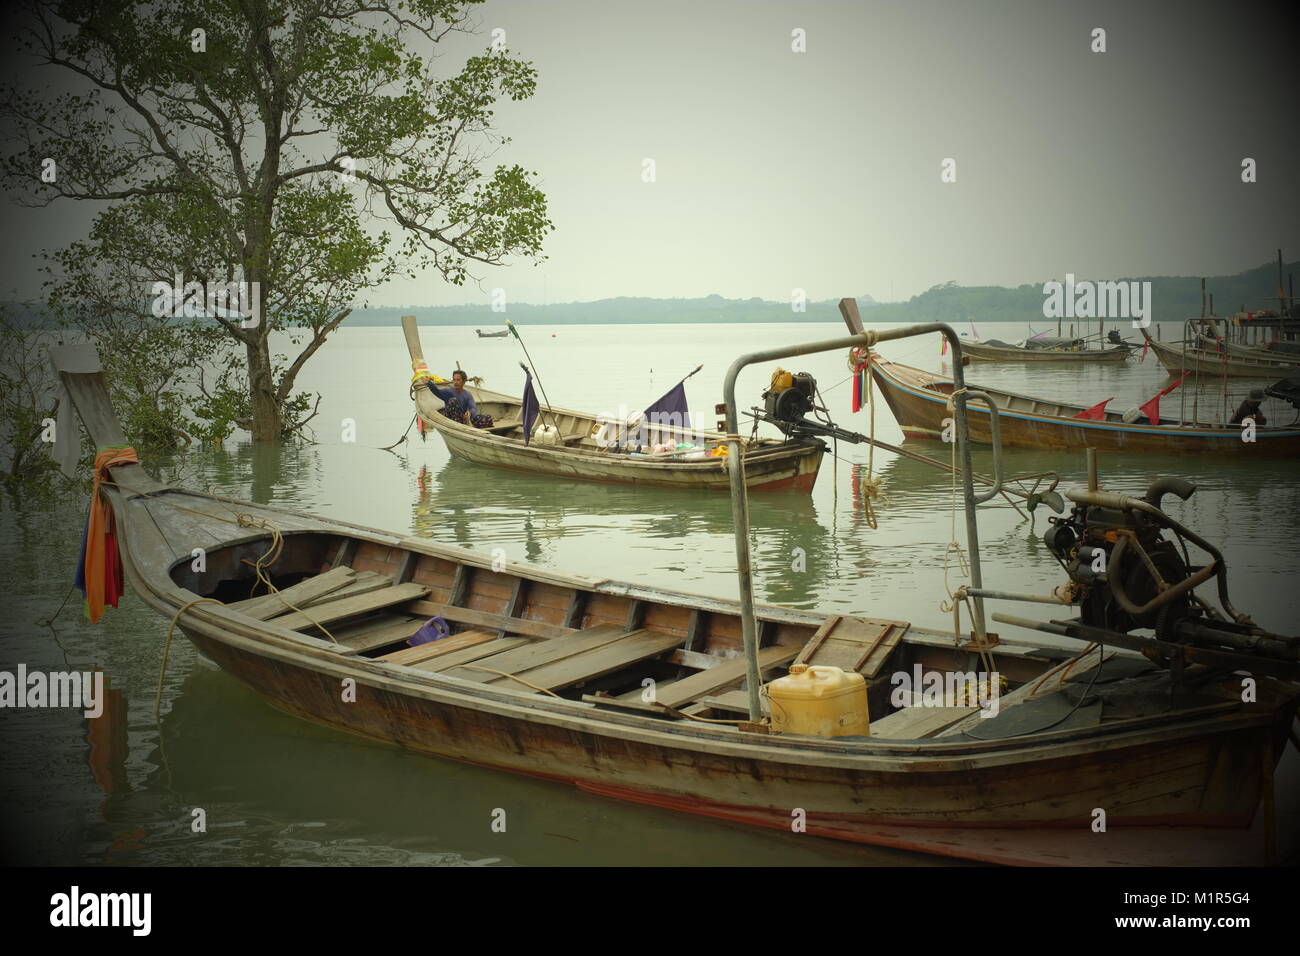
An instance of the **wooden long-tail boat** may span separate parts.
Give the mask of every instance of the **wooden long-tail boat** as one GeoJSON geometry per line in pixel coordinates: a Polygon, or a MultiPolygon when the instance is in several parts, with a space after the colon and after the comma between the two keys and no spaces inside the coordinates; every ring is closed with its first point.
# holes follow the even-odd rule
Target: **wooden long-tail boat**
{"type": "MultiPolygon", "coordinates": [[[[476,428],[440,414],[444,402],[426,387],[412,388],[412,397],[421,422],[441,435],[451,455],[473,462],[505,469],[591,481],[685,489],[727,490],[729,481],[725,458],[703,455],[694,459],[677,453],[648,454],[616,452],[602,448],[595,435],[601,423],[598,415],[543,405],[537,423],[553,426],[558,432],[558,444],[547,444],[533,436],[529,444],[524,441],[521,398],[467,385],[480,412],[494,418],[490,428],[476,428]]],[[[827,445],[817,438],[781,439],[761,438],[743,441],[747,485],[753,491],[789,491],[811,493],[827,445]]],[[[649,432],[674,439],[700,436],[707,451],[724,444],[721,434],[668,424],[651,424],[649,432]]],[[[416,320],[403,316],[403,326],[413,366],[425,367],[416,320]]]]}
{"type": "Polygon", "coordinates": [[[987,362],[1070,362],[1125,362],[1131,353],[1131,346],[1117,346],[1109,348],[1049,347],[1035,348],[1013,345],[996,341],[963,340],[961,344],[963,355],[969,356],[972,361],[987,362]]]}
{"type": "MultiPolygon", "coordinates": [[[[728,820],[846,840],[1005,863],[1215,863],[1259,861],[1257,844],[1245,833],[1270,786],[1300,689],[1261,666],[1257,697],[1243,703],[1239,678],[1197,664],[1208,651],[1173,653],[1196,683],[1195,693],[1172,692],[1166,674],[1141,655],[1096,648],[1080,656],[1006,641],[983,651],[1007,684],[997,717],[971,706],[896,706],[890,700],[899,674],[934,674],[951,685],[973,671],[969,646],[956,646],[953,636],[893,621],[757,606],[760,674],[775,677],[794,663],[836,665],[865,676],[872,722],[869,736],[831,738],[769,733],[765,724],[700,722],[735,718],[746,661],[736,655],[741,624],[737,603],[630,583],[576,577],[522,564],[494,565],[486,556],[397,533],[162,485],[134,463],[107,467],[102,492],[112,512],[125,580],[143,601],[178,626],[202,654],[278,708],[312,721],[426,754],[568,783],[597,794],[728,820]],[[1097,684],[1108,689],[1102,703],[1071,707],[1072,696],[1097,684]],[[451,635],[412,645],[414,634],[432,626],[451,635]],[[1094,833],[1097,808],[1105,808],[1108,836],[1094,833]]],[[[60,378],[96,447],[125,444],[100,372],[61,370],[60,378]]]]}
{"type": "Polygon", "coordinates": [[[1225,353],[1233,359],[1254,359],[1288,366],[1292,369],[1300,365],[1300,354],[1266,346],[1249,346],[1231,342],[1203,334],[1198,337],[1200,350],[1216,354],[1225,353]]]}
{"type": "MultiPolygon", "coordinates": [[[[1106,451],[1132,451],[1162,454],[1210,454],[1291,457],[1300,455],[1300,424],[1277,426],[1271,424],[1255,429],[1254,443],[1243,443],[1243,431],[1240,425],[1187,424],[1162,416],[1157,425],[1144,420],[1125,422],[1121,413],[1106,410],[1100,419],[1079,419],[1087,407],[980,386],[997,404],[1002,444],[1013,446],[1062,449],[1094,448],[1106,451]]],[[[948,404],[954,386],[950,378],[886,360],[877,355],[871,363],[871,374],[905,435],[912,437],[941,437],[952,414],[948,404]]],[[[971,439],[984,444],[990,443],[989,410],[980,403],[970,406],[971,439]]]]}
{"type": "Polygon", "coordinates": [[[1231,377],[1236,378],[1277,379],[1294,370],[1296,366],[1292,361],[1236,355],[1226,351],[1212,350],[1187,343],[1171,344],[1152,338],[1146,329],[1141,329],[1146,341],[1160,363],[1173,375],[1191,374],[1207,378],[1231,377]]]}

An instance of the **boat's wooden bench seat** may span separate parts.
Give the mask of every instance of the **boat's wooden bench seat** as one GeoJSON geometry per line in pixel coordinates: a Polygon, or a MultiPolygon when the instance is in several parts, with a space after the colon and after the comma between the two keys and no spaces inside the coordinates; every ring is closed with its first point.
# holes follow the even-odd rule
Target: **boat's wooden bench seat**
{"type": "MultiPolygon", "coordinates": [[[[709,695],[701,698],[698,705],[703,709],[734,713],[747,716],[749,712],[749,700],[747,690],[735,690],[715,695],[709,695]]],[[[770,706],[766,696],[760,696],[760,704],[762,713],[766,715],[770,712],[770,706]]]]}
{"type": "Polygon", "coordinates": [[[679,635],[638,630],[629,632],[621,631],[613,641],[523,672],[519,675],[536,687],[553,692],[599,678],[639,662],[667,653],[679,645],[682,639],[679,635]]]}
{"type": "Polygon", "coordinates": [[[477,682],[490,683],[502,679],[501,674],[520,674],[527,670],[616,640],[623,633],[621,629],[612,625],[592,628],[558,639],[534,642],[501,651],[476,662],[474,669],[465,668],[445,670],[448,675],[477,682]],[[501,673],[494,673],[478,669],[485,667],[501,673]]]}
{"type": "MultiPolygon", "coordinates": [[[[744,681],[747,671],[747,661],[743,654],[726,660],[721,663],[679,680],[661,684],[656,689],[656,702],[678,709],[729,688],[744,681]]],[[[758,651],[758,663],[761,676],[765,676],[765,672],[791,663],[800,652],[800,648],[783,645],[774,645],[758,651]]]]}
{"type": "Polygon", "coordinates": [[[276,619],[277,624],[284,623],[279,618],[294,611],[355,597],[390,587],[393,583],[390,577],[374,572],[356,572],[347,566],[339,566],[276,592],[230,603],[226,607],[258,620],[276,619]]]}
{"type": "Polygon", "coordinates": [[[836,666],[847,672],[858,672],[869,680],[877,676],[901,641],[909,626],[907,622],[870,619],[851,616],[832,616],[827,619],[808,641],[795,662],[799,664],[836,666]]]}
{"type": "Polygon", "coordinates": [[[537,638],[554,639],[577,633],[575,629],[512,616],[422,600],[411,601],[407,609],[412,613],[427,617],[440,616],[448,621],[484,629],[490,629],[537,638]]]}
{"type": "Polygon", "coordinates": [[[427,586],[411,582],[394,585],[389,579],[383,578],[385,583],[372,590],[336,600],[312,604],[306,609],[280,615],[272,619],[275,624],[293,630],[303,630],[314,627],[318,624],[327,626],[332,623],[402,604],[407,604],[428,594],[431,589],[427,586]]]}
{"type": "Polygon", "coordinates": [[[432,660],[462,649],[472,648],[484,643],[498,640],[494,631],[466,630],[439,640],[404,648],[375,658],[377,660],[400,665],[409,665],[432,660]]]}
{"type": "MultiPolygon", "coordinates": [[[[643,689],[637,689],[616,697],[601,697],[583,696],[585,701],[645,712],[662,713],[661,705],[677,710],[693,711],[689,705],[697,705],[700,711],[711,709],[704,701],[727,689],[743,685],[747,671],[746,657],[742,655],[722,660],[718,663],[682,679],[657,683],[655,690],[655,704],[647,704],[642,700],[643,689]]],[[[760,675],[766,677],[770,671],[790,663],[800,651],[799,647],[774,645],[760,650],[758,656],[760,675]]],[[[747,695],[746,702],[741,709],[748,712],[747,695]]]]}

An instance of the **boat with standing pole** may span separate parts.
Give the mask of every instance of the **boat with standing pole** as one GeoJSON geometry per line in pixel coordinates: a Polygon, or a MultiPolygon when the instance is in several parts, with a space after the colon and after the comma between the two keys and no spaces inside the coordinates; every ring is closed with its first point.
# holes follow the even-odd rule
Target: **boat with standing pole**
{"type": "Polygon", "coordinates": [[[429,386],[433,379],[424,358],[418,325],[414,316],[403,316],[402,323],[414,374],[410,392],[422,434],[429,429],[441,435],[451,455],[482,465],[562,478],[666,488],[724,491],[728,486],[726,454],[744,455],[748,485],[752,491],[789,491],[811,493],[827,445],[817,438],[786,435],[781,439],[753,435],[741,440],[740,449],[729,449],[722,433],[702,429],[690,422],[682,382],[630,422],[559,407],[529,398],[534,370],[524,365],[524,397],[516,397],[473,386],[466,386],[480,412],[492,420],[480,428],[442,414],[445,403],[429,386]]]}

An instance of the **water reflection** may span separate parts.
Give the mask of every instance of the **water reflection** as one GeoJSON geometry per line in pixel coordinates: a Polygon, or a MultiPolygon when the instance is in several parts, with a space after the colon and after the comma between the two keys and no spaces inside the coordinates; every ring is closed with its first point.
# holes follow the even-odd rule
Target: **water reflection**
{"type": "Polygon", "coordinates": [[[327,729],[279,712],[208,664],[194,666],[169,702],[162,721],[161,743],[147,753],[152,767],[143,792],[119,794],[107,819],[89,827],[89,848],[96,859],[111,863],[153,863],[305,865],[474,865],[497,864],[566,865],[610,863],[664,865],[743,859],[756,864],[794,863],[927,865],[941,862],[913,854],[804,839],[623,804],[576,791],[572,787],[411,754],[391,746],[327,729]],[[133,843],[123,838],[141,821],[149,828],[149,841],[133,843]],[[192,810],[205,809],[207,833],[194,833],[192,810]],[[492,831],[493,811],[505,810],[506,832],[492,831]]]}

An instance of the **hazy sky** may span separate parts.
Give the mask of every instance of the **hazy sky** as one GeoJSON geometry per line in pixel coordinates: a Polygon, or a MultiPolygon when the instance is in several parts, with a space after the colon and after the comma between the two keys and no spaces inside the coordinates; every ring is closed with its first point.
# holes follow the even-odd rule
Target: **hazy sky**
{"type": "MultiPolygon", "coordinates": [[[[490,0],[479,12],[481,36],[448,44],[447,63],[487,44],[492,27],[504,27],[511,52],[535,62],[541,80],[532,100],[498,107],[498,128],[514,140],[500,158],[539,172],[557,230],[548,238],[548,262],[482,270],[482,286],[451,287],[432,274],[391,284],[368,297],[371,305],[486,303],[493,287],[504,287],[509,301],[555,302],[620,296],[690,297],[711,294],[784,300],[796,286],[816,300],[865,293],[883,300],[909,297],[939,282],[1014,285],[1057,276],[1208,275],[1231,273],[1300,249],[1300,123],[1295,114],[1287,35],[1269,3],[951,2],[490,0]],[[1258,161],[1258,183],[1241,183],[1242,157],[1258,161]],[[1094,27],[1106,29],[1106,53],[1090,52],[1094,27]],[[940,163],[955,159],[957,182],[941,183],[940,163]],[[791,52],[793,29],[806,30],[806,53],[791,52]],[[655,160],[657,182],[641,181],[645,158],[655,160]]],[[[30,254],[41,245],[63,244],[85,230],[89,209],[65,206],[63,211],[7,209],[3,293],[35,294],[30,254]]]]}

